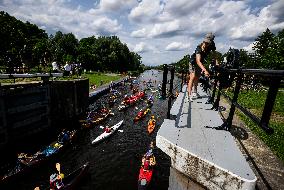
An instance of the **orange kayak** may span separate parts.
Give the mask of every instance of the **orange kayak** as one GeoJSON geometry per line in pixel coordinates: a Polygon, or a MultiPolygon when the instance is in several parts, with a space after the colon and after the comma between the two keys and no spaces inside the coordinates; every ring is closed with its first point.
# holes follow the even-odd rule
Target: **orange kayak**
{"type": "Polygon", "coordinates": [[[148,127],[148,133],[150,134],[154,131],[155,125],[155,123],[151,123],[153,124],[149,124],[148,127]]]}

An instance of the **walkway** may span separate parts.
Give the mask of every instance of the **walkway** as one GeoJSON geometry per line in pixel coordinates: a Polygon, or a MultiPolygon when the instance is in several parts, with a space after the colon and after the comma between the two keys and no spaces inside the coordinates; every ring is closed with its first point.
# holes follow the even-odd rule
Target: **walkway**
{"type": "MultiPolygon", "coordinates": [[[[218,112],[211,110],[212,105],[206,103],[208,96],[199,88],[198,92],[202,98],[189,102],[187,98],[185,85],[182,90],[171,109],[171,119],[165,119],[156,137],[156,144],[160,149],[171,157],[172,170],[176,170],[196,182],[209,189],[254,189],[257,180],[255,175],[239,149],[232,135],[227,131],[213,129],[220,126],[223,122],[218,112]]],[[[181,178],[175,178],[174,180],[170,180],[169,189],[191,189],[189,182],[181,178]],[[182,180],[179,182],[176,180],[182,180]]]]}

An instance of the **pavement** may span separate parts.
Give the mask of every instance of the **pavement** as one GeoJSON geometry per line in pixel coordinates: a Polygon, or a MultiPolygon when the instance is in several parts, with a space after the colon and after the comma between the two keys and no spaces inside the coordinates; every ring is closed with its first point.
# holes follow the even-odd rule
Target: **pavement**
{"type": "MultiPolygon", "coordinates": [[[[247,190],[254,189],[257,180],[255,175],[236,143],[230,132],[223,130],[217,130],[219,126],[224,122],[218,112],[210,109],[213,105],[204,103],[208,100],[208,95],[199,88],[200,97],[191,103],[188,99],[185,86],[172,106],[170,119],[165,119],[157,135],[156,140],[157,147],[171,157],[171,161],[172,167],[208,189],[226,189],[247,190]]],[[[170,189],[175,189],[177,183],[170,184],[170,189]]]]}
{"type": "MultiPolygon", "coordinates": [[[[284,190],[284,164],[262,140],[250,130],[240,118],[235,113],[233,121],[232,134],[235,138],[234,139],[237,144],[257,177],[256,189],[263,190],[268,190],[272,189],[279,190],[284,190]]],[[[220,111],[220,115],[224,118],[228,117],[230,106],[226,99],[222,98],[220,102],[220,106],[225,107],[224,111],[220,111]]]]}

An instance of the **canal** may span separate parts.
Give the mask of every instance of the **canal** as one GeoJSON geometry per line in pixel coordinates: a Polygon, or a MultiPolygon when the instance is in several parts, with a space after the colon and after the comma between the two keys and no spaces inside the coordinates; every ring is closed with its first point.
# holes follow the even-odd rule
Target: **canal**
{"type": "MultiPolygon", "coordinates": [[[[136,123],[133,120],[139,110],[146,107],[146,103],[141,101],[123,111],[118,111],[117,108],[125,94],[131,94],[130,85],[117,87],[117,89],[122,95],[111,109],[114,115],[109,117],[102,123],[90,129],[80,130],[72,146],[62,153],[56,161],[61,163],[62,173],[68,173],[86,162],[90,162],[90,167],[86,178],[82,181],[77,189],[86,190],[92,189],[101,190],[132,190],[137,189],[137,182],[142,155],[147,151],[147,148],[151,141],[155,141],[156,135],[159,128],[167,114],[168,100],[163,100],[158,98],[158,92],[149,90],[145,92],[149,95],[154,95],[154,103],[151,109],[151,114],[136,123]],[[100,127],[100,125],[113,125],[123,119],[124,121],[123,126],[109,138],[95,145],[91,145],[91,141],[104,131],[100,127]],[[157,121],[156,127],[153,133],[149,135],[146,127],[151,115],[154,115],[157,121]]],[[[55,166],[55,162],[47,164],[23,177],[12,184],[7,185],[4,189],[32,189],[37,186],[43,187],[49,184],[49,176],[55,166]]],[[[153,179],[148,189],[163,190],[168,189],[170,169],[170,158],[156,147],[155,153],[157,164],[154,169],[153,179]]],[[[141,74],[137,79],[140,83],[139,87],[141,91],[146,87],[142,82],[152,80],[153,89],[157,89],[158,85],[162,83],[163,74],[161,71],[151,70],[141,74]]],[[[103,96],[90,105],[90,109],[100,104],[104,104],[108,106],[107,102],[109,94],[103,96]]],[[[175,76],[174,84],[175,92],[180,90],[180,82],[175,76]]],[[[167,78],[170,79],[170,73],[167,78]]],[[[170,88],[168,83],[167,88],[170,88]]]]}

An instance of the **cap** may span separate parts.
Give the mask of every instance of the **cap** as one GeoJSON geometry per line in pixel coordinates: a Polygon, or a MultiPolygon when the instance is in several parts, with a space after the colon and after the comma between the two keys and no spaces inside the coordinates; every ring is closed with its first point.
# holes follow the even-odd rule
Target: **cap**
{"type": "Polygon", "coordinates": [[[205,37],[206,38],[210,40],[211,41],[213,41],[215,37],[211,31],[210,33],[206,34],[205,37]]]}
{"type": "Polygon", "coordinates": [[[203,42],[210,43],[212,42],[207,38],[204,38],[203,42]]]}

